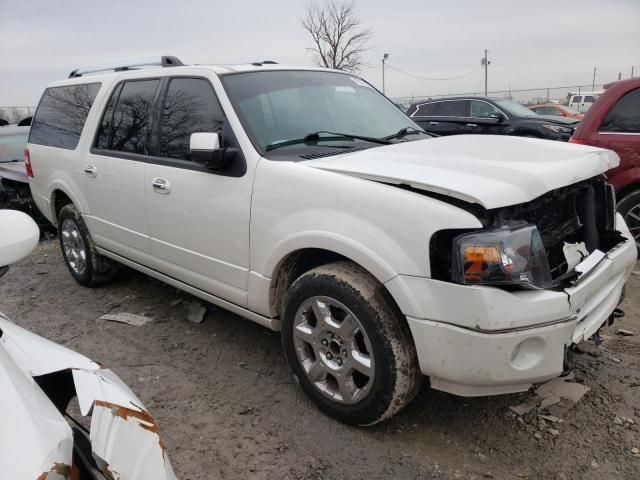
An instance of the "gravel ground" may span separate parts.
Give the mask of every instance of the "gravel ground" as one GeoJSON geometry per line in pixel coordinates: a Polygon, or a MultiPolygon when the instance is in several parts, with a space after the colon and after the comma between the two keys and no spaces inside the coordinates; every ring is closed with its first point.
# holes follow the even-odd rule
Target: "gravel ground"
{"type": "Polygon", "coordinates": [[[56,241],[43,241],[29,258],[14,266],[0,281],[0,309],[20,325],[109,366],[140,396],[157,420],[179,479],[415,479],[420,478],[639,479],[640,459],[632,449],[640,447],[640,276],[632,275],[623,308],[628,316],[603,330],[605,342],[598,348],[586,343],[572,359],[574,379],[591,390],[573,407],[565,402],[518,416],[508,408],[534,397],[533,393],[466,399],[423,388],[413,403],[390,421],[372,428],[361,429],[343,426],[318,412],[293,381],[283,357],[279,335],[213,306],[199,325],[186,320],[190,296],[126,268],[111,285],[94,289],[81,288],[72,279],[64,265],[56,241]],[[128,312],[151,317],[154,321],[140,328],[96,319],[106,313],[128,312]],[[558,423],[539,419],[539,414],[550,414],[564,420],[558,423]],[[628,337],[616,334],[620,327],[637,333],[628,337]]]}

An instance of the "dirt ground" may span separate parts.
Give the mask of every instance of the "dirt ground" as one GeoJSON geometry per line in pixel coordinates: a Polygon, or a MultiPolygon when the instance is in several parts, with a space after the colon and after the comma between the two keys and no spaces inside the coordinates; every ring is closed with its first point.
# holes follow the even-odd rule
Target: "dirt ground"
{"type": "Polygon", "coordinates": [[[549,479],[640,479],[640,457],[631,450],[640,447],[640,276],[632,275],[623,307],[627,316],[604,330],[605,342],[598,349],[586,344],[572,361],[575,380],[591,389],[572,409],[565,402],[518,416],[508,408],[534,396],[530,393],[467,399],[423,388],[413,403],[396,417],[379,426],[363,429],[347,427],[324,416],[307,400],[290,375],[281,350],[279,335],[216,307],[210,307],[204,321],[197,325],[186,320],[189,295],[126,268],[111,285],[94,289],[79,287],[65,268],[56,240],[42,242],[29,258],[16,265],[0,280],[0,309],[21,325],[110,367],[136,392],[157,419],[175,470],[180,479],[455,479],[508,478],[549,479]],[[153,323],[138,327],[96,319],[106,312],[128,312],[152,317],[153,323]],[[539,419],[539,414],[549,413],[564,420],[560,423],[539,419]],[[634,331],[636,336],[616,335],[618,327],[634,331]]]}

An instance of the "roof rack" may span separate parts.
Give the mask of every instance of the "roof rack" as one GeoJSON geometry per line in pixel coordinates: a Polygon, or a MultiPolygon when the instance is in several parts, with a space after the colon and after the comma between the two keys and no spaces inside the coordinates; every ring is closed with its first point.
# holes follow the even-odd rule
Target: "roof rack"
{"type": "Polygon", "coordinates": [[[78,68],[74,70],[70,73],[68,78],[72,78],[79,77],[86,74],[107,71],[124,71],[147,66],[157,66],[168,67],[181,66],[185,65],[175,56],[162,56],[159,61],[156,59],[151,59],[143,60],[127,63],[120,63],[97,65],[98,66],[78,68]]]}

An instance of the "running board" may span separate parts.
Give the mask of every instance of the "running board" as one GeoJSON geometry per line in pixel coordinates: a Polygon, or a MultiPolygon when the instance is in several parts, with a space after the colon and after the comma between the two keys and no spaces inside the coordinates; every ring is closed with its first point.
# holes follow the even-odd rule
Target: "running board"
{"type": "Polygon", "coordinates": [[[112,252],[96,246],[96,250],[101,254],[116,261],[188,293],[219,307],[223,308],[244,318],[270,329],[274,331],[280,331],[280,320],[266,317],[215,296],[148,267],[142,265],[112,252]]]}

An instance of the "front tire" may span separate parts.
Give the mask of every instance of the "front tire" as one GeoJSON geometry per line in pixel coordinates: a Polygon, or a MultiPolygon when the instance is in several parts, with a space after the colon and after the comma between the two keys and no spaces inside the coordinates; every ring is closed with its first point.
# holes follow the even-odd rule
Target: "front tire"
{"type": "Polygon", "coordinates": [[[305,392],[323,412],[345,423],[357,425],[370,425],[383,421],[398,412],[414,398],[420,386],[422,378],[418,365],[417,355],[406,320],[382,285],[367,272],[351,262],[336,262],[316,268],[304,274],[293,283],[285,298],[282,319],[282,338],[285,355],[294,375],[305,392]]]}
{"type": "Polygon", "coordinates": [[[81,215],[73,204],[68,204],[61,209],[58,215],[58,234],[63,257],[72,276],[81,286],[92,287],[110,281],[115,273],[115,266],[112,261],[97,253],[95,246],[81,215]]]}

